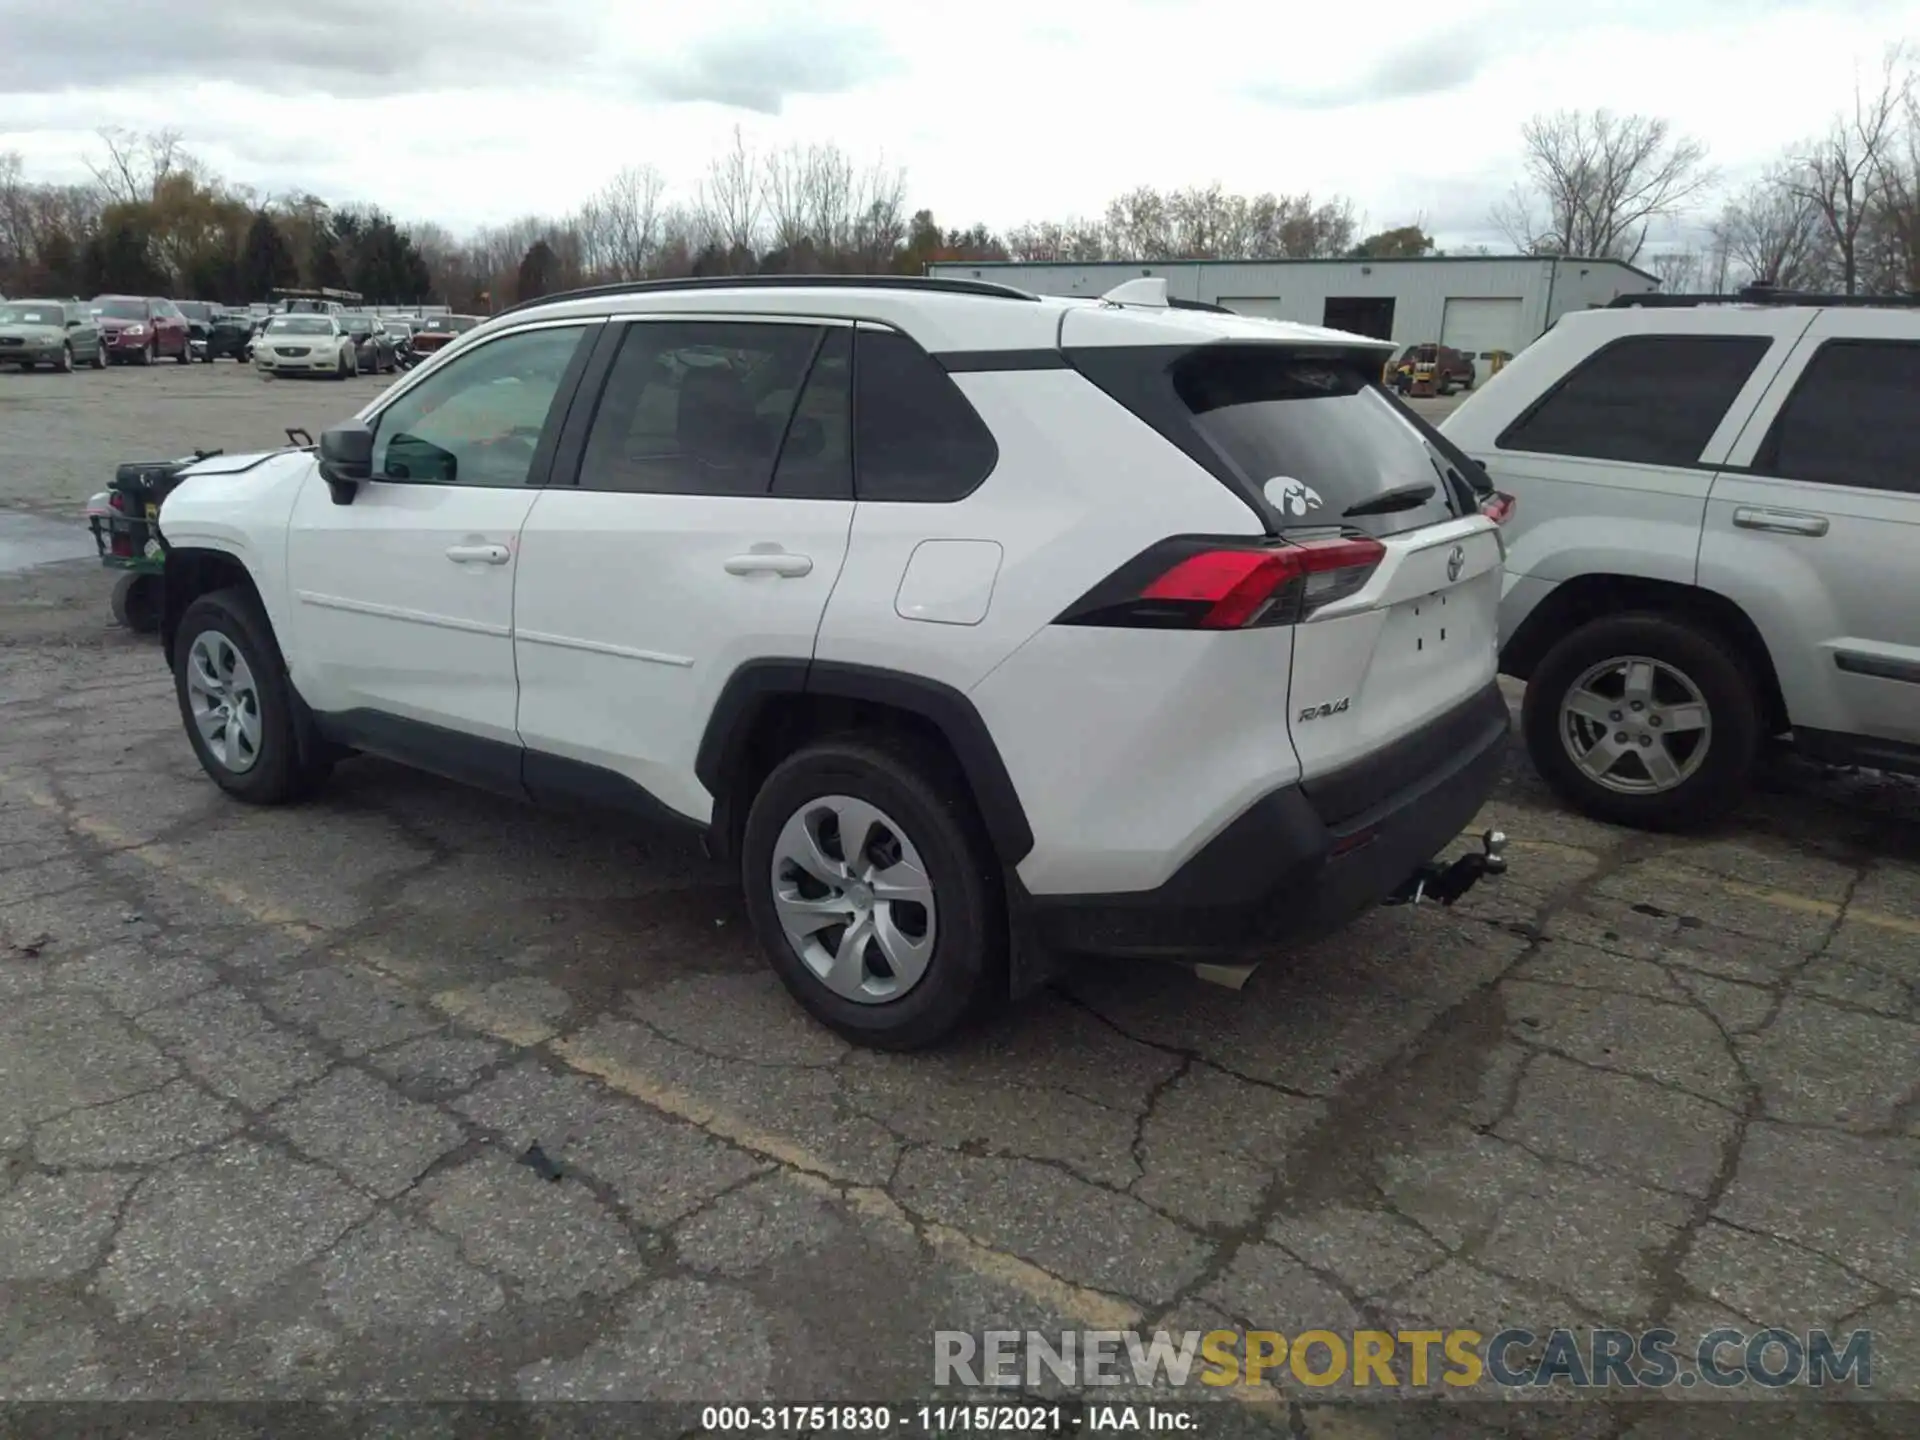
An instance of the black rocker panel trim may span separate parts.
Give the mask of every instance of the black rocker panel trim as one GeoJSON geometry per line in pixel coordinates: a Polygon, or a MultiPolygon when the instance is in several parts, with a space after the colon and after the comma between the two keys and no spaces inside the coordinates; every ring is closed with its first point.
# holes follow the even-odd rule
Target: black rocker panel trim
{"type": "Polygon", "coordinates": [[[699,748],[695,766],[697,776],[719,804],[726,802],[730,778],[739,773],[756,720],[769,701],[782,694],[823,696],[885,705],[920,717],[938,728],[959,760],[1001,862],[1013,867],[1033,849],[1033,835],[1017,791],[989,731],[965,693],[937,681],[885,669],[841,662],[786,660],[747,661],[734,672],[715,705],[699,748]]]}

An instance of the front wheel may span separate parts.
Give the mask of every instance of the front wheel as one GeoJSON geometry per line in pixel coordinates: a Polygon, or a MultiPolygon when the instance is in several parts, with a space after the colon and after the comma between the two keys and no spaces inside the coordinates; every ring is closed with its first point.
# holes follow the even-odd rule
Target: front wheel
{"type": "Polygon", "coordinates": [[[189,366],[192,362],[192,351],[191,342],[184,342],[181,350],[176,357],[177,363],[189,366]]]}
{"type": "Polygon", "coordinates": [[[94,369],[103,371],[107,368],[109,361],[109,355],[104,342],[100,342],[95,348],[91,364],[94,369]]]}
{"type": "Polygon", "coordinates": [[[208,775],[227,792],[248,803],[277,804],[303,797],[323,779],[329,767],[314,746],[303,761],[290,685],[268,621],[251,595],[240,589],[227,589],[200,597],[187,608],[174,639],[176,694],[188,738],[208,775]]]}
{"type": "Polygon", "coordinates": [[[763,784],[748,814],[741,851],[747,905],[757,935],[777,974],[797,1000],[820,1021],[855,1043],[897,1051],[936,1045],[1006,996],[1006,917],[997,865],[963,783],[938,754],[885,738],[854,735],[812,744],[782,761],[763,784]]]}
{"type": "Polygon", "coordinates": [[[1765,724],[1757,684],[1724,638],[1683,618],[1638,612],[1595,621],[1565,636],[1542,658],[1529,679],[1521,721],[1531,758],[1544,780],[1569,803],[1599,819],[1643,829],[1673,830],[1703,826],[1728,812],[1746,792],[1765,724]]]}
{"type": "Polygon", "coordinates": [[[61,373],[72,373],[75,368],[75,362],[72,348],[70,344],[62,348],[61,354],[56,362],[55,368],[61,373]]]}
{"type": "Polygon", "coordinates": [[[151,365],[156,357],[157,351],[156,346],[151,345],[143,348],[138,352],[137,364],[143,366],[151,365]]]}

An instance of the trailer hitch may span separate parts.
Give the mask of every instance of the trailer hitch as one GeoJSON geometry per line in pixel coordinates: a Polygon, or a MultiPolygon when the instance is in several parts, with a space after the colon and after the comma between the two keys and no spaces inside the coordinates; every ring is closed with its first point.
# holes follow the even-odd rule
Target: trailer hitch
{"type": "Polygon", "coordinates": [[[1480,837],[1481,851],[1467,853],[1448,863],[1430,861],[1418,868],[1391,893],[1383,903],[1390,905],[1416,905],[1427,901],[1449,907],[1487,876],[1505,874],[1507,867],[1505,852],[1508,837],[1501,831],[1489,830],[1480,837]]]}

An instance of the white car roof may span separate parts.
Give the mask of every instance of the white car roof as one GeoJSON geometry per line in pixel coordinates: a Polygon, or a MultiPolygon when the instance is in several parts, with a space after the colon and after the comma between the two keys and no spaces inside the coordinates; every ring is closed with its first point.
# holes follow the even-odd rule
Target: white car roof
{"type": "Polygon", "coordinates": [[[1096,299],[995,294],[993,286],[972,290],[880,282],[873,284],[759,284],[748,280],[738,285],[705,285],[586,294],[521,308],[493,318],[462,339],[470,343],[505,326],[535,320],[634,314],[679,314],[717,318],[738,313],[866,319],[902,330],[935,353],[1053,349],[1063,344],[1165,346],[1234,341],[1327,345],[1392,350],[1389,342],[1308,325],[1200,310],[1109,304],[1096,299]]]}

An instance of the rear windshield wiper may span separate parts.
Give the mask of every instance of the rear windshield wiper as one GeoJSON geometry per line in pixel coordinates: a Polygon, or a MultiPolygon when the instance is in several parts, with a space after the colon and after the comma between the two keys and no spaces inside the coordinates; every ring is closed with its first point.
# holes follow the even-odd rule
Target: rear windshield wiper
{"type": "Polygon", "coordinates": [[[1431,483],[1416,483],[1387,490],[1367,500],[1357,503],[1343,512],[1343,519],[1382,515],[1415,508],[1430,501],[1436,493],[1436,486],[1431,483]]]}

